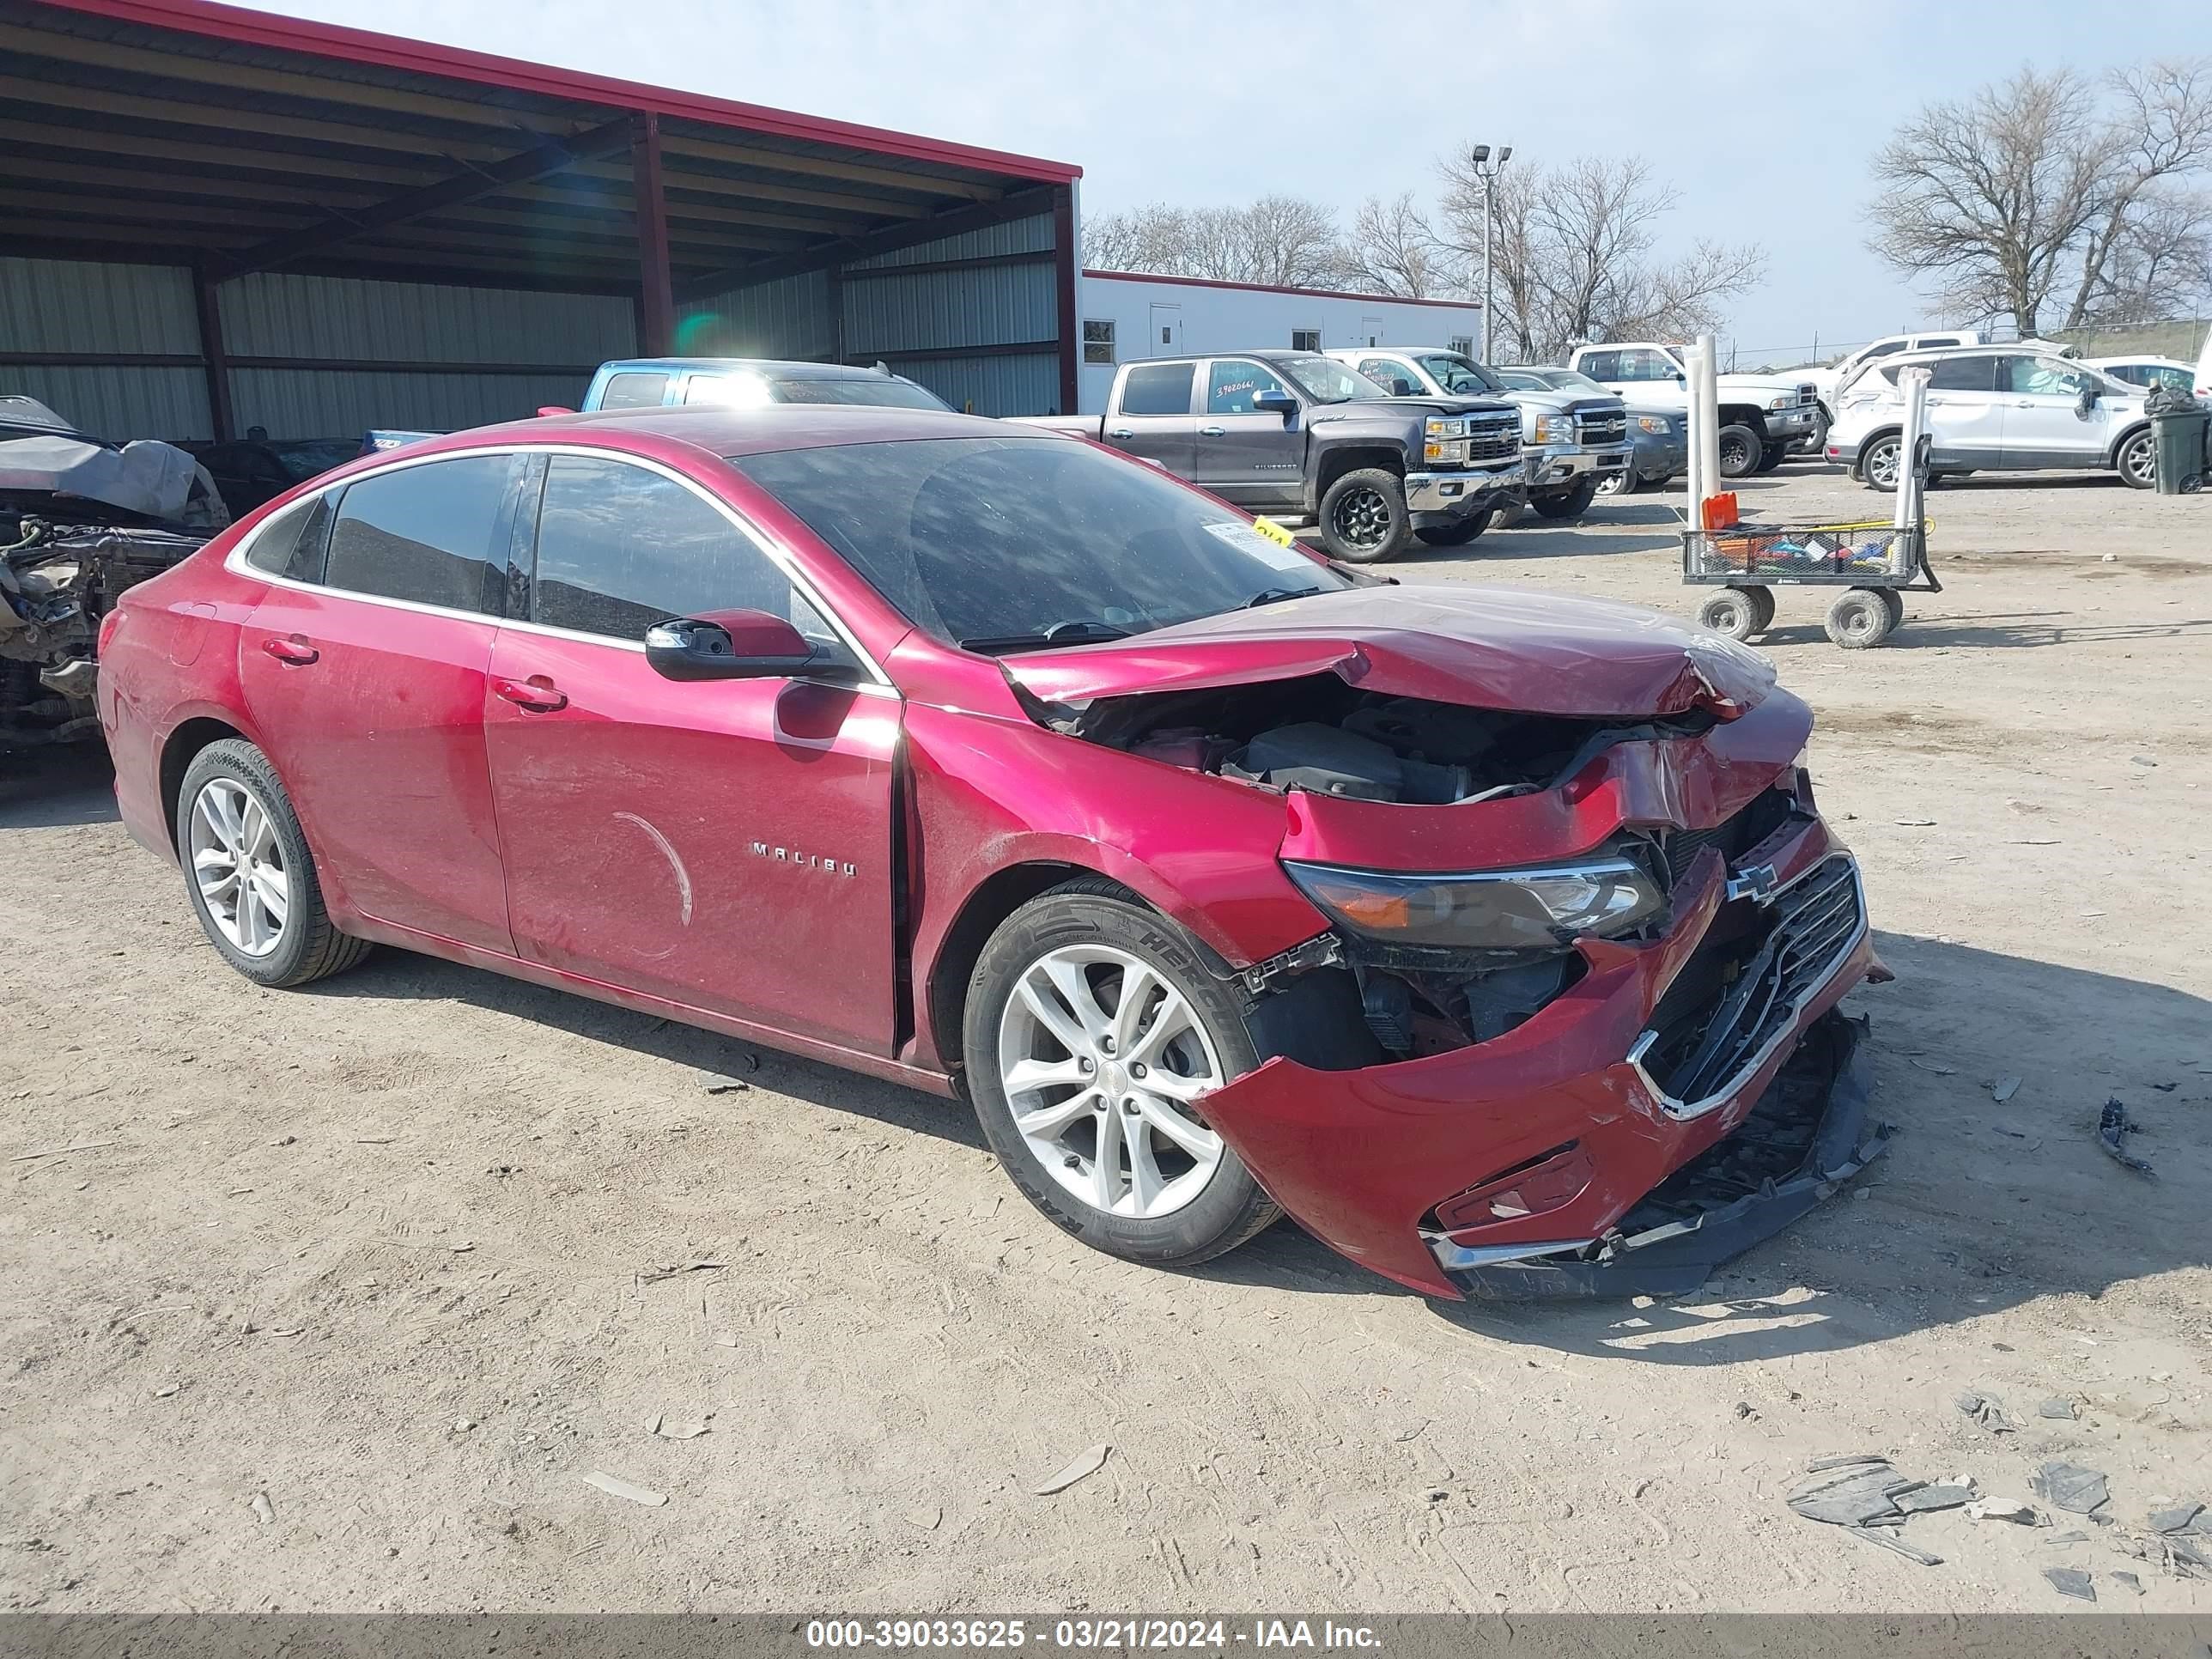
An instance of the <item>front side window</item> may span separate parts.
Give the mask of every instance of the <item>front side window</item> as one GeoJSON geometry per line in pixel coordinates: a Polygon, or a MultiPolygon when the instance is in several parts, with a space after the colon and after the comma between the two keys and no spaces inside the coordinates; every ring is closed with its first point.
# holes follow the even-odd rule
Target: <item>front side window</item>
{"type": "Polygon", "coordinates": [[[1323,356],[1302,355],[1275,359],[1275,367],[1316,403],[1327,404],[1375,399],[1389,395],[1375,383],[1334,360],[1323,356]]]}
{"type": "Polygon", "coordinates": [[[1679,372],[1673,362],[1658,351],[1648,348],[1620,351],[1619,373],[1607,378],[1622,381],[1650,382],[1671,380],[1679,372]]]}
{"type": "Polygon", "coordinates": [[[1492,395],[1504,389],[1504,384],[1486,367],[1474,362],[1464,354],[1426,354],[1417,359],[1421,366],[1444,391],[1456,396],[1492,395]]]}
{"type": "Polygon", "coordinates": [[[1907,343],[1902,339],[1881,342],[1867,349],[1863,356],[1868,361],[1900,352],[1905,349],[1907,343]]]}
{"type": "Polygon", "coordinates": [[[513,458],[504,454],[467,456],[410,465],[352,482],[340,495],[329,542],[325,581],[331,587],[459,611],[499,614],[504,561],[493,558],[494,535],[502,521],[513,458]]]}
{"type": "Polygon", "coordinates": [[[759,610],[795,622],[813,617],[782,570],[722,513],[687,487],[663,475],[621,460],[559,455],[549,460],[538,517],[536,563],[532,586],[532,620],[546,626],[635,641],[659,620],[733,609],[759,610]]]}
{"type": "Polygon", "coordinates": [[[1955,336],[1932,336],[1925,337],[1917,342],[1915,349],[1934,349],[1954,346],[1962,343],[1955,336]]]}
{"type": "Polygon", "coordinates": [[[1194,364],[1186,362],[1133,368],[1126,372],[1119,410],[1128,416],[1188,416],[1191,412],[1191,396],[1195,371],[1194,364]]]}
{"type": "Polygon", "coordinates": [[[1112,319],[1085,319],[1082,324],[1083,360],[1084,363],[1109,365],[1115,362],[1115,322],[1112,319]]]}
{"type": "Polygon", "coordinates": [[[665,373],[632,371],[617,373],[611,376],[603,389],[598,408],[609,409],[659,406],[663,403],[669,377],[665,373]]]}
{"type": "Polygon", "coordinates": [[[1411,366],[1394,359],[1370,357],[1362,359],[1358,365],[1358,374],[1386,391],[1402,395],[1416,395],[1425,391],[1419,376],[1411,366]]]}
{"type": "Polygon", "coordinates": [[[1281,380],[1257,362],[1243,359],[1227,359],[1216,361],[1211,368],[1206,413],[1215,415],[1237,415],[1257,413],[1254,400],[1261,391],[1287,392],[1281,380]]]}
{"type": "Polygon", "coordinates": [[[832,446],[733,456],[731,464],[791,511],[902,613],[939,640],[994,652],[1127,635],[1243,606],[1257,597],[1343,588],[1350,584],[1315,557],[1266,539],[1243,516],[1144,465],[1088,447],[1046,438],[983,437],[832,446]]]}
{"type": "Polygon", "coordinates": [[[2014,356],[2006,360],[2009,371],[2009,390],[2016,394],[2078,398],[2090,382],[2078,371],[2066,367],[2052,360],[2027,356],[2014,356]]]}

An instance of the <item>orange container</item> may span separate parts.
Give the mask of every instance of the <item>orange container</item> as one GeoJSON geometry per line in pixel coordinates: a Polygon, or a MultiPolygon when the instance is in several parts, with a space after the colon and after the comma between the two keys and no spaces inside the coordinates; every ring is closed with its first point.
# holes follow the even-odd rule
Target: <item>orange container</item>
{"type": "Polygon", "coordinates": [[[1702,503],[1702,528],[1708,532],[1735,525],[1739,521],[1738,497],[1733,491],[1720,493],[1706,497],[1702,503]]]}

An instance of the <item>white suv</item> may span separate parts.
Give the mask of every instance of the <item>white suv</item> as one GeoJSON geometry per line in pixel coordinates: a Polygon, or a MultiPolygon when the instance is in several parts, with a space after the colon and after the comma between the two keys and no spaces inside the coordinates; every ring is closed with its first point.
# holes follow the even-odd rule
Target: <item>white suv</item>
{"type": "Polygon", "coordinates": [[[1896,381],[1904,366],[1923,366],[1932,371],[1928,398],[1930,476],[1978,471],[2112,469],[2135,488],[2149,489],[2154,484],[2154,446],[2144,410],[2145,391],[2039,348],[2011,345],[1899,355],[1862,374],[1844,392],[1825,453],[1873,489],[1893,490],[1899,473],[1901,398],[1896,381]]]}

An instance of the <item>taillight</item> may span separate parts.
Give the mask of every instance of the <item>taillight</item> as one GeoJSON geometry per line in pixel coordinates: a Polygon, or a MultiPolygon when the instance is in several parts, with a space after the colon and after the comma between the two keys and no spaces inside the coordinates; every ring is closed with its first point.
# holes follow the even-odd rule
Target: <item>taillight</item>
{"type": "Polygon", "coordinates": [[[97,634],[96,653],[100,655],[107,655],[112,640],[121,623],[123,613],[120,608],[112,609],[101,619],[97,634]]]}
{"type": "Polygon", "coordinates": [[[1591,1155],[1571,1142],[1437,1205],[1436,1212],[1440,1227],[1447,1231],[1515,1221],[1561,1208],[1580,1196],[1595,1177],[1595,1162],[1591,1155]]]}

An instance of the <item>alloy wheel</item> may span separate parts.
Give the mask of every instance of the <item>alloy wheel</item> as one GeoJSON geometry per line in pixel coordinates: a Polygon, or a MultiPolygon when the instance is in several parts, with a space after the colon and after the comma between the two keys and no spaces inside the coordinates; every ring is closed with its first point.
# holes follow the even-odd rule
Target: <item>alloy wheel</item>
{"type": "Polygon", "coordinates": [[[187,854],[191,873],[208,914],[225,939],[246,957],[265,957],[283,943],[293,894],[272,818],[261,802],[242,784],[229,778],[215,778],[200,789],[189,814],[187,854]]]}
{"type": "Polygon", "coordinates": [[[2140,487],[2148,487],[2155,483],[2156,456],[2155,442],[2153,435],[2147,432],[2130,441],[2122,452],[2118,465],[2130,483],[2140,487]]]}
{"type": "Polygon", "coordinates": [[[1902,447],[1895,440],[1886,440],[1875,446],[1867,456],[1864,465],[1865,477],[1878,489],[1886,490],[1894,489],[1898,485],[1902,447]]]}
{"type": "Polygon", "coordinates": [[[1345,544],[1363,549],[1379,546],[1387,539],[1392,525],[1389,505],[1379,491],[1372,489],[1356,489],[1346,491],[1335,503],[1332,516],[1332,527],[1345,544]]]}
{"type": "Polygon", "coordinates": [[[1127,952],[1105,945],[1078,945],[1053,949],[1024,969],[1000,1019],[1000,1080],[1016,1127],[1039,1163],[1071,1197],[1096,1210],[1121,1217],[1152,1218],[1178,1211],[1199,1197],[1224,1159],[1224,1142],[1193,1111],[1193,1101],[1225,1080],[1214,1045],[1188,1000],[1150,964],[1127,952]]]}

